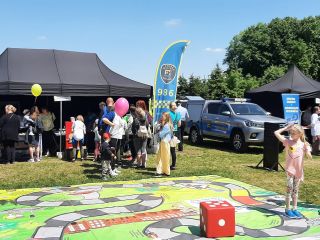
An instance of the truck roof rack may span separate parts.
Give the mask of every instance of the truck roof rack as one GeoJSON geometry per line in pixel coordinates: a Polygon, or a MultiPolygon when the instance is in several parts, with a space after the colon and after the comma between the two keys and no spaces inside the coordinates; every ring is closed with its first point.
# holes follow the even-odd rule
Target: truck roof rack
{"type": "Polygon", "coordinates": [[[244,98],[222,98],[222,101],[225,102],[250,102],[251,100],[252,99],[244,98]]]}

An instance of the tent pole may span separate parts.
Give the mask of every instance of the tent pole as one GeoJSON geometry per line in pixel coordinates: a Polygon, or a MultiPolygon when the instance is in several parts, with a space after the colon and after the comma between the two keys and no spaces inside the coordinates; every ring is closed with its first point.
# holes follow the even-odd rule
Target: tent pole
{"type": "Polygon", "coordinates": [[[60,153],[61,155],[62,145],[62,101],[60,101],[60,153]]]}

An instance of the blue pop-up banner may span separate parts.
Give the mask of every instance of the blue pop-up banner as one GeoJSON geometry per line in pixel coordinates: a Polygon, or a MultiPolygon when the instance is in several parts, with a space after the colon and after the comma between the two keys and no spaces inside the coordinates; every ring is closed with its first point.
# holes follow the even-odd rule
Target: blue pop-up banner
{"type": "Polygon", "coordinates": [[[186,40],[182,40],[173,43],[169,46],[167,48],[161,56],[157,69],[155,79],[154,86],[153,119],[156,123],[160,118],[162,113],[169,111],[169,103],[176,100],[176,95],[177,85],[179,73],[179,69],[182,55],[186,47],[190,42],[186,40]]]}
{"type": "Polygon", "coordinates": [[[300,109],[299,98],[299,94],[282,94],[283,109],[284,113],[284,117],[288,123],[295,123],[300,124],[300,109]]]}

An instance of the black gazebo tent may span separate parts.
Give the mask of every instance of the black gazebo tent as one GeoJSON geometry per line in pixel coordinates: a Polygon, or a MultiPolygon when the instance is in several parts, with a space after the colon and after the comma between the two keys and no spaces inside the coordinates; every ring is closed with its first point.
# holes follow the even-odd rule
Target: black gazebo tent
{"type": "Polygon", "coordinates": [[[131,80],[112,71],[103,63],[95,53],[89,53],[42,49],[27,49],[7,48],[0,56],[0,95],[31,95],[30,89],[33,83],[37,83],[41,85],[43,89],[42,96],[52,96],[56,95],[63,96],[108,96],[141,97],[146,98],[151,96],[151,86],[131,80]]]}
{"type": "Polygon", "coordinates": [[[7,48],[0,56],[0,107],[2,112],[4,104],[10,104],[16,105],[19,113],[25,108],[29,108],[34,104],[42,106],[47,106],[56,113],[59,112],[59,108],[53,100],[53,96],[72,96],[72,102],[64,102],[64,111],[69,114],[63,117],[65,120],[72,116],[79,114],[85,115],[89,112],[98,112],[98,102],[105,101],[107,96],[118,97],[126,97],[132,104],[138,99],[148,100],[151,96],[152,92],[152,87],[146,84],[140,83],[120,75],[109,69],[99,58],[96,53],[88,53],[56,50],[7,48]],[[43,90],[41,96],[37,98],[37,102],[34,103],[34,98],[31,94],[31,86],[35,83],[41,84],[43,90]]]}
{"type": "Polygon", "coordinates": [[[302,109],[309,105],[314,104],[314,98],[320,97],[320,82],[314,80],[306,76],[294,65],[288,70],[288,72],[278,79],[270,83],[249,91],[245,93],[245,97],[251,99],[251,101],[258,104],[268,111],[272,113],[273,116],[283,117],[283,112],[281,94],[284,93],[295,93],[300,94],[300,100],[302,109]]]}
{"type": "Polygon", "coordinates": [[[99,111],[98,104],[101,101],[105,101],[107,96],[118,97],[126,97],[130,103],[135,103],[137,99],[143,99],[147,101],[151,96],[152,92],[152,87],[146,84],[140,83],[120,75],[109,69],[99,58],[96,53],[89,53],[43,49],[29,49],[7,48],[0,56],[0,112],[3,113],[3,107],[7,104],[12,104],[18,109],[18,113],[21,113],[23,109],[37,105],[41,107],[46,106],[60,118],[60,129],[62,126],[62,120],[68,120],[70,116],[84,115],[85,121],[88,125],[92,126],[91,121],[94,121],[99,111]],[[71,102],[65,102],[63,105],[64,110],[62,115],[62,105],[61,103],[59,112],[59,104],[53,101],[53,96],[72,96],[71,102]],[[42,95],[35,100],[31,93],[31,86],[35,83],[41,84],[42,90],[42,95]]]}

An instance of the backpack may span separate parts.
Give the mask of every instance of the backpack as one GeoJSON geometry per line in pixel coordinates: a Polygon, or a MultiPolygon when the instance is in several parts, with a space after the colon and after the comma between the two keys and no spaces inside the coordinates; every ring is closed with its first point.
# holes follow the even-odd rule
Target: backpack
{"type": "Polygon", "coordinates": [[[149,125],[147,120],[144,120],[143,122],[137,118],[135,118],[134,121],[135,122],[136,134],[137,136],[143,139],[147,139],[149,137],[149,133],[148,128],[149,125]]]}
{"type": "Polygon", "coordinates": [[[149,134],[148,135],[148,131],[147,126],[141,125],[140,125],[138,130],[137,132],[137,136],[144,139],[147,139],[149,134]]]}

